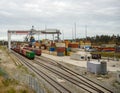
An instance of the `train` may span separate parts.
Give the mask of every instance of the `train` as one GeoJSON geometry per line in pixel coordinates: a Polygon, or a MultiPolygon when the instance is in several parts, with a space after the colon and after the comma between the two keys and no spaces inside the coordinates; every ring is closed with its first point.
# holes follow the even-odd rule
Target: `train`
{"type": "Polygon", "coordinates": [[[32,51],[24,49],[25,48],[13,47],[15,48],[11,48],[11,49],[20,54],[24,56],[29,59],[34,59],[35,57],[35,53],[32,51]]]}
{"type": "Polygon", "coordinates": [[[35,53],[35,55],[40,56],[41,56],[42,51],[41,50],[41,49],[34,48],[28,47],[24,47],[24,49],[31,51],[35,53]]]}

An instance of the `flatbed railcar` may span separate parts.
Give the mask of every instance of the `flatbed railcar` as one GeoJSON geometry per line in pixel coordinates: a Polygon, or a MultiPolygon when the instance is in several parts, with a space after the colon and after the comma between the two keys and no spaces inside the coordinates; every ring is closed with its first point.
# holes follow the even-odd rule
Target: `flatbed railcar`
{"type": "Polygon", "coordinates": [[[34,59],[35,57],[35,53],[31,51],[25,49],[19,48],[11,48],[11,49],[20,54],[28,58],[29,59],[34,59]]]}

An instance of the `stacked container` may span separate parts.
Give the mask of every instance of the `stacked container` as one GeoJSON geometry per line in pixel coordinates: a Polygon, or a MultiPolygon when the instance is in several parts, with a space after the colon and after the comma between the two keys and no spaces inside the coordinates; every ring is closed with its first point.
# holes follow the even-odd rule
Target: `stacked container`
{"type": "Polygon", "coordinates": [[[57,56],[64,56],[65,48],[65,43],[56,43],[57,52],[57,56]]]}
{"type": "Polygon", "coordinates": [[[49,49],[49,51],[54,52],[56,47],[55,44],[56,43],[51,43],[51,45],[49,49]]]}
{"type": "Polygon", "coordinates": [[[42,44],[41,47],[42,50],[45,50],[46,49],[46,45],[44,44],[42,44]]]}
{"type": "Polygon", "coordinates": [[[65,48],[65,55],[67,56],[71,55],[70,54],[71,49],[69,48],[65,48]]]}
{"type": "Polygon", "coordinates": [[[71,43],[67,46],[72,50],[70,51],[74,52],[78,51],[79,44],[77,43],[71,43]]]}

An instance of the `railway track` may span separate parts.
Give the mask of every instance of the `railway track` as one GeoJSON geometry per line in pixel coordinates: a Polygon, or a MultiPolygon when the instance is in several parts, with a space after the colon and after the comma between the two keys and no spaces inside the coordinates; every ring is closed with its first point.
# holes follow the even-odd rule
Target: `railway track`
{"type": "Polygon", "coordinates": [[[10,56],[11,58],[17,66],[20,65],[22,65],[22,62],[15,59],[17,59],[16,55],[15,57],[14,54],[11,53],[10,56]]]}
{"type": "Polygon", "coordinates": [[[43,57],[36,57],[35,61],[34,62],[39,65],[46,69],[47,69],[53,73],[60,76],[61,77],[67,80],[77,86],[81,88],[82,88],[88,92],[95,93],[95,92],[98,93],[114,93],[112,91],[95,82],[94,82],[91,80],[79,74],[64,66],[56,61],[49,58],[43,57]],[[62,73],[61,72],[56,70],[57,69],[53,69],[52,66],[55,66],[56,66],[61,69],[68,73],[69,75],[62,73]],[[46,62],[49,63],[51,65],[53,65],[51,66],[48,66],[44,64],[46,62]],[[40,60],[42,61],[44,62],[40,62],[40,60]],[[91,90],[92,88],[92,92],[91,90]]]}
{"type": "MultiPolygon", "coordinates": [[[[17,58],[20,60],[21,60],[22,64],[26,66],[30,69],[36,74],[43,79],[53,87],[57,92],[54,93],[73,93],[69,88],[61,84],[49,76],[49,74],[48,74],[34,66],[33,63],[36,64],[42,68],[44,68],[44,69],[49,71],[49,72],[53,73],[58,76],[62,78],[68,82],[69,82],[75,86],[79,87],[80,88],[86,92],[84,93],[88,92],[86,93],[113,93],[112,91],[96,83],[81,75],[64,66],[56,61],[45,57],[36,57],[35,60],[29,60],[22,56],[17,53],[16,54],[13,50],[13,53],[16,57],[17,58]],[[44,64],[46,63],[49,65],[44,64]],[[59,70],[62,69],[60,70],[62,71],[57,71],[59,70]],[[55,69],[59,69],[57,70],[55,69]],[[29,62],[30,61],[32,62],[29,62]],[[54,67],[56,68],[53,68],[54,67]]],[[[75,91],[74,93],[76,93],[75,91]]]]}
{"type": "Polygon", "coordinates": [[[57,82],[44,72],[43,72],[31,64],[31,62],[27,61],[29,60],[19,54],[14,52],[13,50],[12,53],[19,59],[17,60],[21,60],[22,64],[26,66],[26,67],[30,69],[36,74],[40,77],[42,78],[54,88],[57,92],[55,93],[73,93],[71,91],[64,86],[57,82]]]}

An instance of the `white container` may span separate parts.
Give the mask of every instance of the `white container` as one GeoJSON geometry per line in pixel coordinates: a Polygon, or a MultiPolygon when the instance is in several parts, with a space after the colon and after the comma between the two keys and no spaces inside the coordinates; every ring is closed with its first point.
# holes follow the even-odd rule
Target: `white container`
{"type": "Polygon", "coordinates": [[[88,71],[96,74],[100,74],[101,72],[101,63],[99,62],[87,62],[87,69],[88,71]]]}
{"type": "Polygon", "coordinates": [[[71,49],[72,52],[76,52],[80,49],[76,48],[71,48],[71,49]]]}
{"type": "Polygon", "coordinates": [[[120,84],[120,71],[117,71],[117,80],[120,84]]]}
{"type": "Polygon", "coordinates": [[[65,43],[56,43],[56,47],[65,47],[65,43]]]}
{"type": "Polygon", "coordinates": [[[101,61],[101,74],[105,75],[107,72],[107,62],[103,61],[101,61]]]}
{"type": "Polygon", "coordinates": [[[80,51],[76,53],[73,53],[70,57],[71,59],[80,60],[90,60],[91,58],[91,54],[89,53],[84,52],[80,51]]]}
{"type": "Polygon", "coordinates": [[[85,56],[86,57],[84,54],[80,54],[74,53],[70,56],[71,59],[80,60],[85,60],[85,56]]]}

